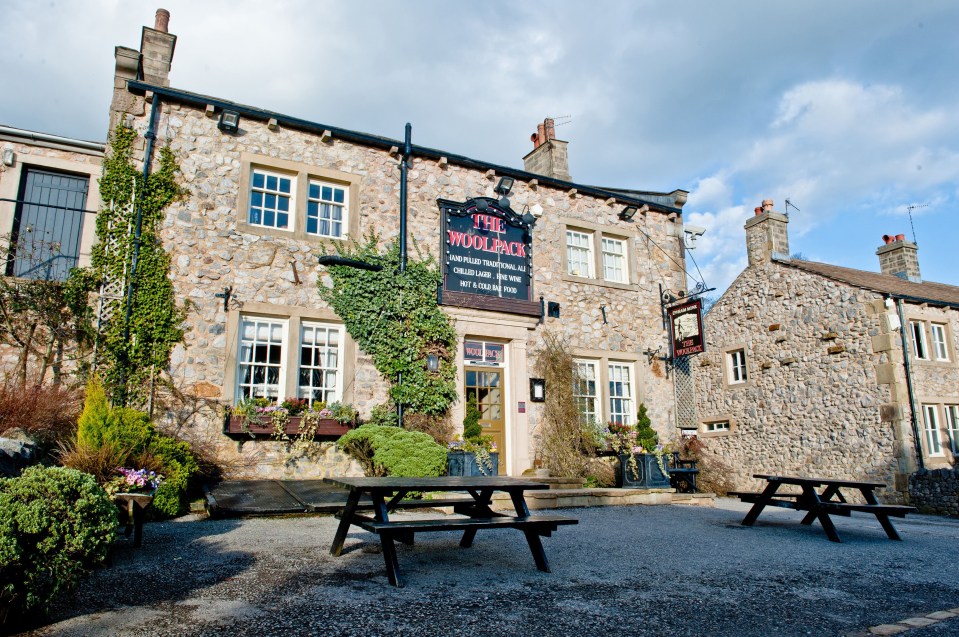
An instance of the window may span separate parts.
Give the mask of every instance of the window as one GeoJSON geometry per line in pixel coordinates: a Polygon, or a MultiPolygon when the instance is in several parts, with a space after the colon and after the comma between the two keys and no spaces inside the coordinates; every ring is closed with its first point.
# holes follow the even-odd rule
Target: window
{"type": "Polygon", "coordinates": [[[923,328],[923,322],[919,321],[910,321],[909,325],[913,352],[915,358],[924,360],[928,360],[928,355],[925,338],[925,332],[923,328]]]}
{"type": "Polygon", "coordinates": [[[959,454],[959,405],[945,405],[946,424],[951,448],[953,454],[959,454]]]}
{"type": "Polygon", "coordinates": [[[244,318],[241,322],[237,389],[238,399],[255,398],[266,398],[274,402],[280,400],[280,392],[284,368],[284,346],[286,327],[286,322],[268,319],[252,318],[244,318]]]}
{"type": "Polygon", "coordinates": [[[292,229],[290,215],[294,181],[291,177],[258,169],[254,169],[252,173],[248,221],[250,225],[288,230],[292,229]]]}
{"type": "Polygon", "coordinates": [[[593,278],[593,265],[592,234],[567,230],[567,271],[569,275],[593,278]]]}
{"type": "Polygon", "coordinates": [[[602,416],[597,412],[598,389],[597,385],[598,365],[596,361],[574,361],[574,372],[575,370],[573,393],[574,399],[584,422],[599,422],[602,416]]]}
{"type": "Polygon", "coordinates": [[[612,422],[623,424],[633,424],[635,411],[633,400],[632,365],[623,363],[609,363],[608,367],[609,385],[609,415],[612,422]]]}
{"type": "Polygon", "coordinates": [[[323,182],[311,181],[309,185],[309,190],[307,204],[307,226],[306,230],[308,234],[332,238],[342,238],[346,235],[347,201],[347,188],[323,182]]]}
{"type": "Polygon", "coordinates": [[[730,431],[730,425],[729,421],[719,421],[715,422],[707,422],[703,424],[703,431],[707,433],[720,432],[726,432],[730,431]]]}
{"type": "Polygon", "coordinates": [[[603,237],[601,241],[603,270],[603,278],[608,281],[620,283],[628,283],[627,276],[625,249],[625,242],[618,239],[603,237]]]}
{"type": "Polygon", "coordinates": [[[317,402],[331,403],[340,399],[339,391],[340,365],[341,358],[340,339],[341,330],[337,327],[311,323],[303,323],[300,330],[300,353],[297,396],[308,400],[310,404],[317,402]]]}
{"type": "Polygon", "coordinates": [[[937,405],[923,405],[922,410],[924,430],[924,435],[927,453],[931,456],[938,456],[942,455],[942,450],[938,420],[937,405]]]}
{"type": "Polygon", "coordinates": [[[945,324],[930,323],[930,329],[935,359],[941,361],[945,361],[949,360],[948,354],[945,324]]]}
{"type": "Polygon", "coordinates": [[[748,379],[746,359],[744,349],[737,349],[727,353],[727,364],[728,384],[731,385],[745,383],[748,379]]]}

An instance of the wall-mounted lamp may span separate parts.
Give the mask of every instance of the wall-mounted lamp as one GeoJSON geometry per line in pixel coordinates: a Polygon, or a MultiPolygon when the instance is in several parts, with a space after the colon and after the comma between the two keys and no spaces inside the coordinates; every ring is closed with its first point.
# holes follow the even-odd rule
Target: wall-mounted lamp
{"type": "Polygon", "coordinates": [[[632,220],[632,219],[638,210],[637,206],[628,205],[618,215],[621,220],[628,221],[632,220]]]}
{"type": "Polygon", "coordinates": [[[504,209],[508,209],[510,207],[510,203],[508,196],[512,188],[515,181],[513,178],[507,177],[501,177],[494,190],[497,193],[501,195],[499,202],[499,206],[504,209]]]}
{"type": "Polygon", "coordinates": [[[434,354],[429,354],[427,357],[427,370],[432,373],[439,372],[439,359],[438,355],[434,354]]]}
{"type": "Polygon", "coordinates": [[[530,388],[530,402],[545,402],[545,387],[546,383],[545,379],[539,378],[529,378],[530,388]]]}
{"type": "Polygon", "coordinates": [[[239,128],[239,112],[228,110],[223,110],[220,115],[217,126],[221,130],[230,133],[236,133],[239,128]]]}
{"type": "Polygon", "coordinates": [[[557,302],[547,302],[547,316],[551,318],[560,318],[560,304],[557,302]]]}
{"type": "Polygon", "coordinates": [[[14,165],[15,161],[15,154],[14,150],[12,146],[5,146],[2,152],[2,160],[4,165],[10,167],[14,165]]]}

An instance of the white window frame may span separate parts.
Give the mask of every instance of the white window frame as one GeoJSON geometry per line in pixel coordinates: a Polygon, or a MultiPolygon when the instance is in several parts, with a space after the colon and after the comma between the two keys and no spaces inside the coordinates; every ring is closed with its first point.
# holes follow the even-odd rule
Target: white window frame
{"type": "Polygon", "coordinates": [[[909,320],[910,338],[912,345],[912,352],[914,357],[919,360],[929,360],[929,353],[926,342],[924,325],[923,321],[909,320]]]}
{"type": "Polygon", "coordinates": [[[749,379],[748,366],[744,347],[726,352],[727,366],[727,385],[741,385],[747,383],[749,379]]]}
{"type": "Polygon", "coordinates": [[[921,407],[924,432],[923,436],[926,446],[927,454],[931,457],[938,457],[944,455],[942,446],[938,420],[938,412],[937,405],[933,404],[923,404],[921,407]]]}
{"type": "Polygon", "coordinates": [[[944,408],[946,419],[946,428],[950,443],[951,452],[955,455],[959,455],[959,404],[946,404],[944,408]]]}
{"type": "Polygon", "coordinates": [[[566,229],[567,273],[572,276],[577,276],[585,278],[594,278],[594,258],[593,245],[594,233],[570,229],[566,229]],[[581,270],[585,267],[585,271],[581,270]]]}
{"type": "Polygon", "coordinates": [[[298,335],[296,393],[297,397],[307,399],[311,405],[315,402],[331,403],[342,401],[344,348],[344,329],[342,325],[304,319],[301,323],[298,335]],[[308,364],[304,364],[305,348],[311,349],[308,364]],[[321,379],[322,387],[312,384],[318,373],[321,379]],[[325,337],[320,343],[315,336],[322,332],[325,337]],[[312,343],[307,343],[307,333],[313,333],[312,343]],[[309,381],[304,384],[304,373],[308,374],[309,381]],[[332,375],[332,387],[330,381],[332,375]]]}
{"type": "Polygon", "coordinates": [[[730,423],[727,419],[723,421],[715,421],[703,423],[703,431],[706,433],[730,432],[730,423]]]}
{"type": "Polygon", "coordinates": [[[600,409],[601,402],[600,390],[601,380],[599,374],[599,361],[595,360],[574,359],[573,364],[575,369],[578,373],[574,379],[573,394],[574,400],[584,421],[598,423],[603,422],[603,415],[600,409]],[[589,392],[589,383],[592,383],[592,393],[589,392]]]}
{"type": "Polygon", "coordinates": [[[309,179],[307,191],[307,202],[305,222],[305,230],[308,235],[337,239],[347,238],[349,226],[349,186],[319,179],[309,179]],[[310,223],[312,219],[316,219],[316,232],[310,232],[310,223]],[[330,198],[323,197],[323,188],[332,189],[330,198]],[[336,192],[342,193],[342,202],[336,202],[336,192]],[[328,224],[329,228],[327,232],[322,231],[323,222],[328,224]],[[339,221],[333,218],[337,209],[338,209],[340,217],[339,221]],[[339,233],[334,231],[334,224],[339,224],[339,233]],[[318,194],[314,198],[313,191],[316,186],[318,194]],[[328,212],[330,216],[324,220],[324,212],[328,212]],[[315,208],[316,213],[315,218],[312,213],[315,208]]]}
{"type": "Polygon", "coordinates": [[[604,280],[616,283],[628,283],[627,241],[609,236],[601,236],[600,239],[603,273],[604,280]]]}
{"type": "Polygon", "coordinates": [[[628,425],[634,424],[637,408],[635,400],[635,381],[634,366],[631,362],[617,361],[608,361],[607,366],[608,388],[607,402],[609,418],[611,422],[628,425]],[[618,373],[625,371],[625,375],[618,373]]]}
{"type": "Polygon", "coordinates": [[[270,317],[250,316],[240,316],[236,374],[236,398],[238,402],[246,398],[266,398],[275,404],[283,401],[286,384],[286,370],[288,350],[287,344],[288,320],[270,317]],[[266,361],[256,361],[256,352],[259,347],[266,347],[267,357],[266,361]],[[270,357],[273,347],[280,348],[279,362],[271,362],[270,357]],[[267,382],[270,369],[275,369],[277,375],[275,384],[267,382]],[[255,382],[258,367],[264,368],[262,382],[255,382]],[[250,368],[249,382],[244,382],[244,372],[246,367],[250,368]],[[267,328],[265,338],[260,328],[267,328]],[[253,332],[246,331],[248,324],[253,332]],[[248,333],[252,333],[252,338],[247,338],[248,333]]]}
{"type": "Polygon", "coordinates": [[[297,188],[295,176],[269,170],[259,167],[252,167],[250,174],[248,201],[246,208],[246,223],[251,226],[292,233],[295,229],[297,188]],[[269,189],[266,184],[271,177],[280,180],[288,180],[290,184],[289,192],[284,193],[279,189],[269,189]],[[274,216],[274,224],[267,224],[264,220],[269,209],[266,205],[266,199],[271,196],[276,198],[277,205],[272,208],[274,216]],[[251,217],[254,207],[261,209],[261,222],[254,222],[251,217]],[[283,227],[278,225],[280,214],[285,214],[287,218],[287,226],[283,227]],[[254,185],[257,175],[262,175],[264,179],[264,185],[260,187],[254,185]],[[279,201],[284,198],[287,202],[287,211],[280,210],[279,201]],[[261,204],[257,207],[254,203],[254,197],[258,192],[262,198],[261,204]]]}
{"type": "Polygon", "coordinates": [[[949,361],[947,342],[947,336],[946,325],[938,323],[930,323],[930,331],[932,343],[932,352],[936,361],[949,361]]]}

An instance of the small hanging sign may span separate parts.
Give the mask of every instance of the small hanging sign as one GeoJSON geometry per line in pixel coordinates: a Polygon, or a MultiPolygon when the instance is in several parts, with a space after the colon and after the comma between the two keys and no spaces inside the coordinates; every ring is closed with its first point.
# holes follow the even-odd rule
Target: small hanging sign
{"type": "Polygon", "coordinates": [[[673,358],[703,353],[705,344],[703,331],[702,314],[702,300],[697,298],[667,308],[669,320],[671,349],[673,358]]]}

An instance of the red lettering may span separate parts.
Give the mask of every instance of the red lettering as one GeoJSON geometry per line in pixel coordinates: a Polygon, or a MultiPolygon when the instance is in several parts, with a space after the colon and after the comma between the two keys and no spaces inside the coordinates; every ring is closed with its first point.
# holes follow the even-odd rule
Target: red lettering
{"type": "Polygon", "coordinates": [[[497,234],[501,234],[505,233],[505,228],[502,219],[489,215],[473,214],[474,228],[489,231],[497,234]]]}

